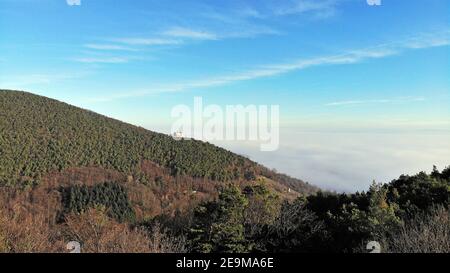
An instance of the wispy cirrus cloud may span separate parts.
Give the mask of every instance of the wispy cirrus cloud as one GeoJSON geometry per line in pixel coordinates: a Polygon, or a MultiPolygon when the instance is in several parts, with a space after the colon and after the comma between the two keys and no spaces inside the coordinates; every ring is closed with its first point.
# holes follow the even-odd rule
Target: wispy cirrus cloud
{"type": "MultiPolygon", "coordinates": [[[[212,41],[239,38],[252,38],[263,35],[279,35],[283,32],[261,21],[257,23],[253,22],[251,18],[267,19],[268,16],[251,5],[247,5],[241,9],[237,10],[234,8],[230,10],[225,9],[221,10],[212,9],[209,5],[199,5],[199,12],[189,15],[189,21],[185,20],[185,14],[179,14],[180,21],[167,22],[156,27],[162,29],[161,31],[155,31],[149,35],[126,36],[104,39],[104,43],[91,43],[82,45],[87,48],[97,50],[119,50],[138,51],[147,46],[165,46],[182,45],[194,41],[212,41]]],[[[271,16],[274,16],[273,11],[270,11],[271,16]]]]}
{"type": "Polygon", "coordinates": [[[285,16],[303,15],[301,17],[305,19],[311,18],[322,19],[330,18],[338,13],[340,4],[347,0],[286,0],[282,1],[262,0],[258,1],[256,5],[254,1],[247,1],[243,0],[236,6],[234,6],[232,11],[211,12],[213,16],[208,15],[208,17],[214,18],[227,23],[234,23],[237,21],[258,19],[256,20],[267,19],[285,16]]]}
{"type": "Polygon", "coordinates": [[[426,99],[422,97],[407,97],[409,98],[404,98],[384,99],[362,100],[350,100],[331,102],[324,105],[327,106],[340,106],[351,105],[372,104],[378,104],[395,103],[410,102],[414,102],[425,101],[426,99]]]}
{"type": "MultiPolygon", "coordinates": [[[[434,35],[423,35],[399,41],[361,49],[353,50],[349,50],[340,54],[302,59],[292,62],[276,64],[271,64],[232,74],[191,81],[182,83],[168,84],[162,84],[143,89],[137,92],[122,94],[118,94],[107,97],[93,99],[90,101],[104,101],[127,98],[144,96],[154,94],[172,92],[178,92],[190,90],[198,88],[207,88],[225,85],[237,82],[252,80],[276,76],[317,66],[334,65],[355,64],[366,60],[383,58],[399,54],[407,50],[414,50],[433,47],[450,45],[450,40],[445,38],[441,33],[434,35]],[[429,42],[431,37],[435,37],[436,42],[429,42]],[[412,41],[419,46],[413,46],[412,41]]],[[[350,104],[365,103],[364,101],[348,101],[344,102],[335,102],[334,105],[350,104]]]]}
{"type": "MultiPolygon", "coordinates": [[[[201,41],[208,41],[221,40],[233,38],[239,38],[254,37],[260,35],[278,35],[280,32],[269,27],[258,26],[251,26],[238,30],[232,28],[230,29],[224,30],[220,33],[209,30],[200,30],[196,28],[184,27],[174,26],[176,27],[171,27],[159,33],[149,37],[126,37],[110,39],[110,41],[121,44],[124,44],[128,46],[159,46],[182,45],[194,40],[201,41]]],[[[106,50],[108,47],[120,49],[124,49],[127,47],[110,45],[111,46],[104,46],[106,50]]],[[[102,45],[95,45],[90,48],[97,49],[103,49],[102,45]]]]}
{"type": "Polygon", "coordinates": [[[334,0],[297,0],[293,1],[288,1],[279,3],[278,6],[274,7],[273,11],[275,15],[280,16],[298,14],[311,13],[314,17],[325,18],[333,16],[336,12],[338,2],[334,0]]]}
{"type": "Polygon", "coordinates": [[[218,36],[214,33],[206,31],[201,30],[197,30],[189,28],[179,27],[173,27],[163,32],[162,35],[171,37],[180,38],[192,39],[201,40],[217,40],[218,36]]]}
{"type": "Polygon", "coordinates": [[[46,85],[58,82],[82,78],[92,74],[91,72],[84,71],[86,72],[78,72],[56,73],[34,73],[15,75],[0,75],[0,87],[14,89],[32,86],[41,85],[46,85]]]}
{"type": "Polygon", "coordinates": [[[183,42],[180,40],[175,39],[157,38],[136,37],[123,37],[125,38],[120,38],[110,39],[114,42],[130,45],[153,46],[156,45],[175,45],[180,44],[183,42]]]}
{"type": "Polygon", "coordinates": [[[410,38],[405,40],[400,43],[400,47],[401,46],[411,49],[420,49],[425,48],[445,46],[450,44],[450,30],[439,33],[429,33],[418,35],[420,36],[410,38]]]}
{"type": "Polygon", "coordinates": [[[130,58],[124,57],[83,57],[79,58],[74,58],[73,61],[83,63],[97,63],[112,64],[125,63],[129,62],[130,58]]]}
{"type": "Polygon", "coordinates": [[[114,44],[85,44],[84,47],[90,49],[100,50],[111,51],[137,51],[137,49],[120,45],[114,44]]]}
{"type": "Polygon", "coordinates": [[[105,54],[99,52],[118,51],[126,51],[133,52],[142,51],[144,46],[154,46],[173,45],[177,45],[182,43],[182,41],[173,39],[159,38],[126,37],[122,38],[116,38],[107,40],[110,43],[94,43],[84,44],[83,47],[88,49],[95,50],[94,52],[88,52],[86,56],[82,57],[72,58],[71,60],[76,62],[83,63],[92,64],[96,63],[101,64],[120,64],[127,63],[134,60],[141,59],[145,59],[140,57],[132,56],[115,56],[105,56],[105,54]],[[93,54],[95,56],[89,56],[93,54]]]}

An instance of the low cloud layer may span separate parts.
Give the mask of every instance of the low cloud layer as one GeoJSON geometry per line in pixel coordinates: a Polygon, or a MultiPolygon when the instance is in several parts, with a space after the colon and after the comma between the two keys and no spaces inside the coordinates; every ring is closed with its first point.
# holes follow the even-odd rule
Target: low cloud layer
{"type": "Polygon", "coordinates": [[[324,189],[350,192],[367,190],[372,181],[386,183],[402,174],[415,174],[421,171],[430,171],[434,164],[441,169],[450,164],[450,131],[429,132],[417,131],[393,132],[329,132],[325,131],[309,132],[304,132],[300,129],[286,129],[282,131],[280,150],[274,152],[266,153],[258,151],[258,146],[245,143],[217,143],[220,145],[247,156],[254,160],[279,171],[304,180],[319,186],[324,189]]]}

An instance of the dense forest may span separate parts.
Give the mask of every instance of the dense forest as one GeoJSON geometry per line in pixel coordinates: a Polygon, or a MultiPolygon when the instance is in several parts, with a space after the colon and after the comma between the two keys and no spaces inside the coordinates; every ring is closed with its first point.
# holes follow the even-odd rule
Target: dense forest
{"type": "Polygon", "coordinates": [[[67,252],[66,245],[69,241],[79,241],[83,252],[200,252],[239,253],[367,252],[366,245],[368,241],[379,241],[383,252],[450,252],[450,223],[449,218],[450,166],[441,171],[434,167],[432,173],[421,172],[415,175],[403,175],[387,184],[374,183],[365,193],[341,194],[321,191],[316,187],[266,168],[256,163],[210,144],[191,140],[176,141],[168,136],[152,132],[47,98],[16,91],[0,91],[0,252],[67,252]]]}
{"type": "Polygon", "coordinates": [[[70,212],[82,213],[84,211],[89,208],[99,206],[103,206],[108,208],[108,216],[109,216],[119,221],[133,220],[135,216],[125,188],[117,183],[105,182],[94,186],[78,185],[70,186],[62,190],[62,201],[66,210],[65,213],[70,212]]]}
{"type": "Polygon", "coordinates": [[[286,183],[296,191],[310,193],[318,190],[313,186],[296,179],[279,175],[243,157],[208,143],[194,140],[176,140],[170,136],[153,132],[51,99],[24,92],[0,90],[0,185],[29,185],[38,184],[42,176],[54,170],[61,171],[71,167],[82,167],[95,166],[114,170],[131,175],[136,174],[138,166],[145,160],[151,161],[169,170],[172,175],[185,175],[196,178],[205,178],[217,181],[226,181],[250,178],[262,173],[273,178],[281,176],[280,183],[286,183]]]}

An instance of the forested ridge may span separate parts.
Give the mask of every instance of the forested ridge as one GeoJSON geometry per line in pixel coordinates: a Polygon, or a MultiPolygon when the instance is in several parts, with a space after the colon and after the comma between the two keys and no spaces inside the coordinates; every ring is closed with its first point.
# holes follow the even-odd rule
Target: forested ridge
{"type": "Polygon", "coordinates": [[[254,165],[249,161],[223,149],[198,141],[176,141],[168,136],[152,132],[50,99],[21,92],[1,91],[0,96],[0,128],[1,162],[0,179],[2,183],[15,183],[19,177],[38,178],[35,176],[54,170],[62,170],[71,166],[100,166],[124,172],[130,172],[142,160],[147,159],[171,169],[174,174],[186,174],[196,177],[206,177],[219,180],[225,180],[239,176],[238,169],[245,164],[254,165]]]}
{"type": "MultiPolygon", "coordinates": [[[[250,178],[262,173],[275,179],[279,175],[243,157],[211,144],[194,140],[175,140],[170,136],[153,132],[51,99],[24,92],[0,90],[0,185],[37,184],[41,176],[55,170],[60,171],[73,167],[99,166],[108,169],[112,169],[131,175],[143,160],[149,160],[170,170],[172,175],[186,175],[220,181],[227,181],[250,178]]],[[[283,182],[299,192],[313,192],[318,189],[299,180],[283,176],[283,182]]]]}

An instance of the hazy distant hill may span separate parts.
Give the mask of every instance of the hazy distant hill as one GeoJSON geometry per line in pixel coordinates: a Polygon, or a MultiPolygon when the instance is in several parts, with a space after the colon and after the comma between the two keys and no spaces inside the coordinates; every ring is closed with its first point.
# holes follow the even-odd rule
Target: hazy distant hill
{"type": "Polygon", "coordinates": [[[248,159],[211,144],[194,140],[184,140],[178,141],[169,136],[157,133],[116,120],[48,98],[19,91],[0,90],[0,185],[22,185],[39,184],[42,177],[52,172],[62,172],[73,167],[93,167],[116,171],[122,174],[135,177],[140,175],[140,168],[143,162],[151,162],[169,172],[171,176],[185,176],[222,182],[227,181],[252,180],[261,175],[276,181],[298,192],[309,194],[319,190],[303,181],[273,172],[248,159]]]}

